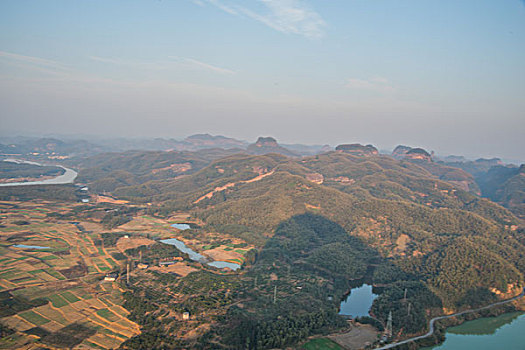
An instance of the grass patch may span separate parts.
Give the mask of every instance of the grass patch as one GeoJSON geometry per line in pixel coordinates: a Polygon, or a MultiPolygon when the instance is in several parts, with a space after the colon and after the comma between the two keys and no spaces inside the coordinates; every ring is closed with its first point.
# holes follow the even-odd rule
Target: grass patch
{"type": "Polygon", "coordinates": [[[19,314],[18,315],[31,323],[32,323],[38,326],[39,326],[47,323],[51,321],[32,311],[26,311],[19,314]]]}
{"type": "Polygon", "coordinates": [[[47,299],[51,302],[54,307],[59,308],[60,308],[69,304],[64,298],[57,294],[49,296],[45,299],[47,299]]]}
{"type": "Polygon", "coordinates": [[[42,338],[41,341],[45,344],[61,348],[72,348],[81,343],[86,339],[95,334],[97,330],[82,324],[74,323],[65,327],[42,338]]]}
{"type": "Polygon", "coordinates": [[[50,332],[46,330],[39,327],[34,327],[30,329],[23,332],[30,335],[34,335],[38,337],[42,337],[50,334],[50,332]]]}
{"type": "Polygon", "coordinates": [[[341,346],[329,339],[325,338],[319,338],[317,339],[310,340],[310,341],[303,345],[301,349],[306,350],[325,350],[329,349],[340,350],[345,350],[341,346]]]}
{"type": "Polygon", "coordinates": [[[65,293],[60,294],[60,296],[67,300],[69,303],[73,303],[81,300],[76,295],[69,291],[63,292],[65,293]]]}
{"type": "Polygon", "coordinates": [[[106,349],[92,342],[86,340],[82,343],[88,345],[90,347],[97,349],[105,350],[106,349]]]}
{"type": "Polygon", "coordinates": [[[98,268],[102,271],[107,271],[112,270],[109,267],[104,264],[97,264],[98,268]]]}
{"type": "Polygon", "coordinates": [[[118,317],[113,313],[107,309],[100,309],[96,311],[97,315],[98,315],[106,319],[111,322],[117,321],[118,319],[118,317]]]}
{"type": "Polygon", "coordinates": [[[117,267],[117,264],[110,258],[108,258],[104,259],[114,267],[117,267]]]}
{"type": "Polygon", "coordinates": [[[53,255],[47,255],[49,256],[40,257],[37,259],[45,261],[59,259],[57,256],[53,255]]]}
{"type": "Polygon", "coordinates": [[[59,280],[65,280],[66,278],[58,272],[54,270],[50,269],[49,269],[44,270],[44,271],[55,278],[59,280]]]}

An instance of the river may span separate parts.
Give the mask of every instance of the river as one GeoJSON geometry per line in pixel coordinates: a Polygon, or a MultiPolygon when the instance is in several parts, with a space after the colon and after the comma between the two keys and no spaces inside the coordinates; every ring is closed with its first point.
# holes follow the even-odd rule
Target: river
{"type": "MultiPolygon", "coordinates": [[[[21,182],[4,183],[0,184],[0,187],[24,186],[31,185],[45,185],[68,184],[73,183],[73,182],[77,176],[77,172],[71,169],[58,165],[55,166],[60,167],[65,170],[64,174],[63,174],[51,179],[41,180],[39,181],[21,182]]],[[[22,163],[35,165],[42,166],[42,164],[37,163],[28,161],[13,159],[5,159],[4,161],[12,162],[17,163],[22,163]]]]}
{"type": "Polygon", "coordinates": [[[458,326],[447,329],[445,342],[440,345],[423,349],[427,350],[491,350],[495,349],[516,350],[525,350],[525,313],[519,312],[515,312],[501,315],[497,317],[482,318],[466,322],[458,326]]]}
{"type": "Polygon", "coordinates": [[[194,251],[190,248],[185,245],[185,243],[175,238],[168,239],[164,239],[159,242],[175,246],[179,250],[184,253],[188,254],[188,255],[191,260],[206,264],[218,268],[228,268],[232,270],[236,270],[240,268],[239,264],[223,261],[210,261],[204,256],[194,251]]]}

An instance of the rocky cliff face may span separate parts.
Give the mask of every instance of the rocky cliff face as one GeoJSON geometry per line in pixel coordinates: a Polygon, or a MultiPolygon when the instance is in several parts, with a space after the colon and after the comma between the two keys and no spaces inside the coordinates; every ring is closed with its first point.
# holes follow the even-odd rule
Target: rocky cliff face
{"type": "Polygon", "coordinates": [[[347,153],[358,156],[369,156],[376,155],[378,154],[378,150],[372,145],[363,145],[359,144],[355,143],[357,144],[343,144],[339,145],[335,148],[336,150],[337,151],[347,153]]]}
{"type": "Polygon", "coordinates": [[[414,148],[405,153],[404,157],[405,159],[414,160],[421,160],[431,162],[432,160],[431,154],[421,148],[414,148]]]}
{"type": "Polygon", "coordinates": [[[226,149],[235,148],[242,148],[246,147],[246,143],[243,141],[219,135],[216,136],[208,134],[198,134],[187,137],[183,142],[192,146],[197,149],[208,148],[222,148],[226,149]]]}
{"type": "Polygon", "coordinates": [[[412,147],[401,145],[399,145],[393,150],[392,155],[393,157],[397,159],[404,159],[406,153],[413,149],[412,148],[412,147]]]}
{"type": "Polygon", "coordinates": [[[291,151],[286,148],[279,145],[276,140],[272,137],[259,137],[256,143],[249,145],[247,148],[248,153],[256,155],[259,155],[271,153],[275,153],[283,155],[290,157],[298,157],[299,155],[291,151]]]}

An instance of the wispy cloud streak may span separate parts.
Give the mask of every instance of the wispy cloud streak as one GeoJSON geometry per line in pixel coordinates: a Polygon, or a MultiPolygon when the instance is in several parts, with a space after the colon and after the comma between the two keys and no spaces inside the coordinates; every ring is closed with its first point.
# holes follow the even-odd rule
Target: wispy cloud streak
{"type": "Polygon", "coordinates": [[[202,61],[187,57],[171,56],[168,57],[169,60],[158,62],[146,62],[126,60],[113,58],[109,58],[94,56],[90,56],[89,58],[94,61],[121,66],[133,67],[160,70],[164,70],[174,66],[196,67],[200,69],[220,74],[235,74],[236,72],[232,70],[216,66],[202,61]]]}
{"type": "Polygon", "coordinates": [[[196,67],[202,68],[206,70],[221,74],[235,74],[236,72],[232,70],[212,65],[192,58],[178,57],[173,57],[171,58],[179,59],[184,62],[188,64],[192,65],[196,67]]]}
{"type": "Polygon", "coordinates": [[[45,69],[50,72],[54,72],[59,71],[63,72],[67,71],[71,71],[71,68],[66,65],[59,62],[38,57],[18,54],[4,51],[0,51],[0,58],[15,64],[22,64],[31,66],[42,69],[45,69]]]}
{"type": "Polygon", "coordinates": [[[391,84],[388,79],[381,77],[374,77],[370,79],[365,79],[351,78],[347,79],[344,85],[346,88],[358,90],[365,90],[381,92],[388,92],[396,90],[391,84]]]}
{"type": "MultiPolygon", "coordinates": [[[[255,3],[263,6],[256,6],[258,10],[246,6],[246,2],[242,2],[243,5],[231,0],[205,0],[210,4],[227,13],[238,16],[245,17],[258,21],[273,29],[284,33],[301,35],[308,38],[319,38],[323,37],[326,23],[320,15],[300,0],[259,0],[255,3]]],[[[203,4],[202,0],[198,3],[203,4]]]]}

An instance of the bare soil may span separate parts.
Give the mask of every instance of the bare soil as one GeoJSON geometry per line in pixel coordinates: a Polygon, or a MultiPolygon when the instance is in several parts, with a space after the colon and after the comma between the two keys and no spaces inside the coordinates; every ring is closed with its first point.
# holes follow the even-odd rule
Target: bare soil
{"type": "Polygon", "coordinates": [[[350,331],[345,333],[330,335],[329,338],[337,343],[346,349],[351,350],[363,349],[363,348],[377,340],[378,332],[375,328],[370,325],[356,323],[352,321],[350,331]]]}

